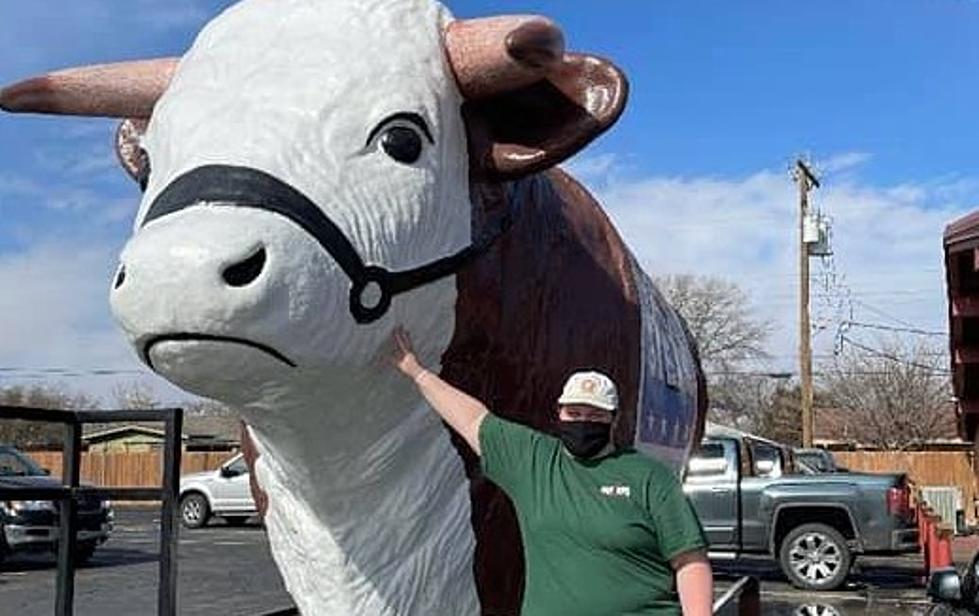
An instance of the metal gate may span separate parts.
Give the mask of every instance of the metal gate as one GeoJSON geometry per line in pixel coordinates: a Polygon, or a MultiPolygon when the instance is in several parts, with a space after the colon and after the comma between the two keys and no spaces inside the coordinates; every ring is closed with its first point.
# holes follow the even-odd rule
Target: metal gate
{"type": "Polygon", "coordinates": [[[159,616],[176,616],[178,521],[177,497],[180,468],[182,421],[183,411],[179,409],[100,411],[79,411],[0,406],[0,420],[23,420],[37,422],[60,423],[64,425],[64,447],[62,459],[62,486],[54,488],[0,488],[0,500],[41,500],[58,502],[60,512],[55,616],[71,616],[73,612],[75,573],[74,553],[77,541],[77,506],[79,498],[89,498],[140,501],[161,501],[160,555],[157,612],[159,616]],[[80,486],[80,466],[82,426],[87,423],[133,422],[134,421],[162,422],[165,426],[165,438],[162,487],[158,488],[108,488],[80,486]]]}

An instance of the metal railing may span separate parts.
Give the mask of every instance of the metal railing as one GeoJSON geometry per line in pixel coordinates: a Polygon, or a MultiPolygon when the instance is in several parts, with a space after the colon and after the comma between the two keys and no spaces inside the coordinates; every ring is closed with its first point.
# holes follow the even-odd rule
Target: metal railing
{"type": "Polygon", "coordinates": [[[719,614],[736,603],[738,616],[760,616],[761,612],[760,593],[760,585],[758,579],[753,577],[742,577],[718,599],[713,604],[713,614],[719,614]]]}
{"type": "Polygon", "coordinates": [[[79,411],[0,406],[0,420],[22,420],[36,422],[60,423],[65,425],[61,486],[49,488],[0,487],[0,500],[42,500],[59,502],[60,517],[57,561],[56,616],[72,616],[74,607],[75,565],[74,556],[77,544],[77,521],[78,500],[84,498],[141,501],[161,501],[161,522],[158,600],[158,616],[176,616],[178,517],[177,499],[180,470],[181,442],[183,411],[178,409],[104,411],[79,411]],[[112,488],[80,486],[80,470],[82,426],[87,423],[133,422],[132,421],[162,422],[165,426],[165,437],[162,485],[158,488],[112,488]]]}

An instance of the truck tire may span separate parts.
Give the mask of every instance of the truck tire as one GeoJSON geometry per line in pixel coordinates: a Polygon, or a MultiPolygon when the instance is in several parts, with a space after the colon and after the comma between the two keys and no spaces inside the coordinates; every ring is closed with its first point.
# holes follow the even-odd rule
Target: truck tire
{"type": "Polygon", "coordinates": [[[791,530],[782,541],[779,552],[779,559],[782,570],[792,585],[798,588],[813,591],[832,590],[841,586],[847,578],[852,562],[852,555],[845,539],[835,528],[824,524],[808,523],[799,526],[791,530]]]}
{"type": "Polygon", "coordinates": [[[829,604],[812,603],[808,603],[797,608],[793,616],[841,616],[841,612],[829,604]]]}
{"type": "Polygon", "coordinates": [[[207,498],[202,494],[198,492],[192,492],[185,495],[180,502],[180,508],[181,522],[185,527],[193,529],[204,527],[208,522],[210,515],[210,507],[207,498]]]}

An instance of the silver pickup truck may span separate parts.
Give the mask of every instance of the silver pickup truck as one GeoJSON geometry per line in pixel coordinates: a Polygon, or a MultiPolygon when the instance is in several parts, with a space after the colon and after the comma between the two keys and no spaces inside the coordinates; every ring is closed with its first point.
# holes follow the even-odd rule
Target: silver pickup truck
{"type": "Polygon", "coordinates": [[[918,551],[917,530],[909,503],[910,491],[904,475],[851,473],[801,474],[797,472],[790,450],[773,442],[745,437],[709,437],[690,458],[683,489],[694,505],[709,539],[712,558],[731,558],[746,554],[767,554],[778,559],[782,570],[794,586],[810,590],[830,590],[844,584],[856,554],[892,554],[918,551]]]}

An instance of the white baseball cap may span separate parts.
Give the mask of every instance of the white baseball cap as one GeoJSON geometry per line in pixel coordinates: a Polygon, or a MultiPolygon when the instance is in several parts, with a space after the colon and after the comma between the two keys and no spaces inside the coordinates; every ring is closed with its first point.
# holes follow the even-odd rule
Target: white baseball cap
{"type": "Polygon", "coordinates": [[[601,409],[614,412],[618,406],[618,398],[616,386],[608,376],[596,371],[581,371],[571,375],[566,382],[561,395],[557,402],[562,405],[579,404],[589,405],[601,409]]]}

